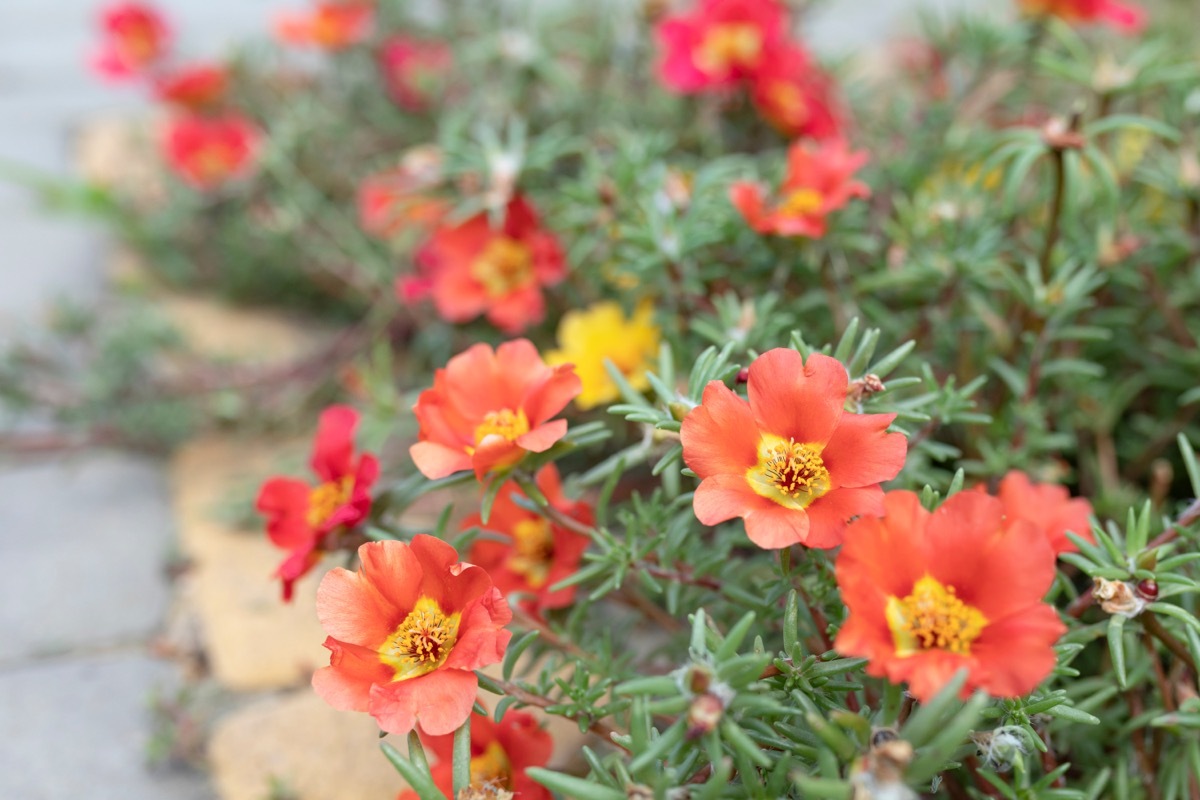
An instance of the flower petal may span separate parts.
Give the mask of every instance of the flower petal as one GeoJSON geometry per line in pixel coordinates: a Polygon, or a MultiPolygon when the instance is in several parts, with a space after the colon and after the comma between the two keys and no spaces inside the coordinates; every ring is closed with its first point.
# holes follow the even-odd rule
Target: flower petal
{"type": "Polygon", "coordinates": [[[798,352],[783,348],[776,348],[762,355],[749,366],[748,391],[750,406],[762,429],[781,437],[794,439],[797,443],[827,443],[842,416],[848,385],[848,378],[845,368],[839,361],[821,354],[812,354],[806,364],[798,352]]]}
{"type": "Polygon", "coordinates": [[[864,487],[894,478],[903,467],[907,451],[907,439],[899,433],[886,433],[887,428],[895,418],[895,414],[860,414],[844,413],[820,455],[835,487],[864,487]]]}
{"type": "Polygon", "coordinates": [[[711,381],[704,389],[701,405],[691,410],[684,419],[680,433],[685,464],[703,479],[718,474],[744,475],[745,471],[756,464],[759,433],[750,405],[719,381],[711,381]]]}
{"type": "Polygon", "coordinates": [[[453,669],[439,669],[425,675],[408,680],[373,685],[370,692],[369,711],[383,730],[396,735],[407,735],[419,721],[423,730],[434,735],[451,734],[467,720],[473,707],[478,689],[478,680],[473,672],[453,669]]]}

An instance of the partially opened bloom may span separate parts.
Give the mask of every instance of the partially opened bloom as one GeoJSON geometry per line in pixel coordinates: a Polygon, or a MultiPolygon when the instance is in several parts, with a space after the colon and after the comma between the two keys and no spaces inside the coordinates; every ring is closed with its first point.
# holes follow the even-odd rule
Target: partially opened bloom
{"type": "Polygon", "coordinates": [[[229,82],[228,70],[224,66],[217,64],[200,63],[170,70],[156,79],[154,86],[156,96],[162,101],[180,108],[195,112],[210,110],[220,105],[224,100],[228,90],[229,82]]]}
{"type": "Polygon", "coordinates": [[[891,492],[885,497],[883,518],[863,518],[852,522],[836,564],[837,582],[850,614],[836,637],[835,650],[844,655],[868,658],[867,673],[897,683],[906,682],[916,699],[927,702],[963,667],[968,671],[963,697],[978,689],[998,697],[1016,697],[1029,693],[1051,672],[1057,660],[1052,646],[1066,630],[1054,609],[1041,601],[1055,577],[1054,556],[1039,529],[1024,521],[1006,524],[1001,502],[980,492],[959,492],[930,514],[912,492],[891,492]]]}
{"type": "MultiPolygon", "coordinates": [[[[533,715],[527,712],[508,710],[499,723],[495,723],[487,716],[477,715],[471,718],[470,788],[487,787],[511,792],[522,800],[551,800],[551,792],[526,775],[526,768],[547,765],[553,751],[553,741],[549,733],[542,729],[533,715]]],[[[453,735],[430,736],[421,731],[423,745],[438,761],[431,768],[432,781],[446,797],[454,797],[452,761],[453,735]]],[[[418,794],[410,789],[401,793],[397,800],[418,800],[418,794]]]]}
{"type": "Polygon", "coordinates": [[[294,45],[311,46],[330,51],[341,50],[363,41],[369,33],[374,20],[374,6],[367,0],[318,0],[312,8],[303,12],[292,12],[281,14],[276,20],[276,34],[282,42],[294,45]]]}
{"type": "Polygon", "coordinates": [[[1135,34],[1140,32],[1146,25],[1146,11],[1138,5],[1117,0],[1017,0],[1019,8],[1026,14],[1037,16],[1055,16],[1069,23],[1084,24],[1098,23],[1108,25],[1124,33],[1135,34]]]}
{"type": "Polygon", "coordinates": [[[580,382],[571,365],[546,366],[532,342],[522,339],[502,343],[494,352],[488,344],[479,343],[449,360],[445,368],[436,371],[432,388],[422,391],[413,409],[419,424],[419,441],[409,449],[417,468],[429,479],[441,478],[461,470],[473,469],[478,477],[516,464],[529,452],[544,452],[567,433],[567,420],[552,420],[581,390],[580,382]]]}
{"type": "Polygon", "coordinates": [[[692,93],[730,85],[753,76],[764,62],[767,51],[784,37],[787,14],[785,7],[777,0],[701,0],[691,12],[663,19],[656,28],[656,35],[662,54],[659,70],[661,78],[666,87],[680,93],[692,93]]]}
{"type": "Polygon", "coordinates": [[[164,130],[161,142],[167,165],[184,181],[199,190],[213,189],[252,172],[256,164],[262,138],[261,130],[247,118],[234,112],[218,116],[180,115],[168,121],[164,130]]]}
{"type": "MultiPolygon", "coordinates": [[[[478,538],[471,547],[468,560],[488,571],[496,585],[505,595],[515,592],[531,595],[521,606],[534,613],[570,605],[574,601],[575,586],[553,591],[549,587],[577,572],[583,554],[590,542],[589,538],[517,504],[513,498],[527,498],[514,482],[501,488],[494,501],[488,522],[484,524],[479,514],[468,516],[461,525],[463,529],[477,527],[501,535],[505,541],[478,538]]],[[[554,509],[585,526],[593,524],[592,507],[585,502],[570,500],[563,494],[557,467],[547,463],[537,474],[535,483],[554,509]]]]}
{"type": "Polygon", "coordinates": [[[841,135],[842,124],[833,80],[814,61],[807,51],[795,43],[788,42],[771,50],[753,79],[751,98],[760,115],[781,133],[792,138],[830,139],[841,135]]]}
{"type": "Polygon", "coordinates": [[[702,479],[692,501],[697,518],[709,526],[742,516],[749,539],[762,548],[781,548],[799,544],[827,549],[841,544],[846,523],[853,517],[881,513],[884,494],[879,484],[896,476],[904,464],[907,443],[903,435],[885,432],[895,414],[857,414],[844,411],[849,383],[845,367],[837,359],[813,353],[806,363],[797,351],[779,348],[764,353],[748,367],[748,403],[717,380],[707,384],[700,404],[685,417],[681,431],[684,461],[702,479]]]}
{"type": "Polygon", "coordinates": [[[999,484],[997,495],[1003,505],[1005,515],[1008,520],[1022,520],[1033,524],[1041,531],[1055,554],[1066,552],[1077,552],[1078,548],[1065,536],[1068,530],[1094,543],[1090,520],[1092,509],[1090,502],[1083,498],[1072,498],[1065,487],[1054,484],[1033,483],[1024,472],[1013,470],[1006,474],[999,484]]]}
{"type": "Polygon", "coordinates": [[[419,111],[427,106],[435,88],[442,82],[453,61],[452,51],[446,43],[439,41],[423,40],[397,35],[385,41],[380,51],[379,62],[385,85],[393,101],[402,108],[412,111],[419,111]]]}
{"type": "Polygon", "coordinates": [[[511,620],[510,609],[484,569],[459,562],[452,546],[431,536],[417,535],[410,545],[394,540],[366,543],[357,550],[361,566],[356,573],[338,567],[325,575],[317,591],[317,616],[329,636],[324,645],[331,651],[330,665],[313,674],[312,685],[317,694],[336,709],[370,712],[383,731],[404,736],[419,723],[425,732],[436,735],[452,733],[470,716],[479,685],[474,670],[501,661],[511,636],[504,628],[511,620]]]}
{"type": "Polygon", "coordinates": [[[441,150],[433,145],[413,147],[404,154],[398,167],[370,175],[359,183],[357,202],[360,224],[365,231],[373,235],[385,238],[393,236],[412,226],[429,226],[440,222],[450,210],[447,202],[432,195],[431,191],[442,181],[443,175],[441,150]]]}
{"type": "Polygon", "coordinates": [[[866,163],[869,157],[866,153],[850,151],[846,142],[839,139],[820,143],[798,142],[789,147],[786,176],[775,201],[768,204],[764,187],[758,183],[746,181],[735,182],[730,188],[730,199],[752,228],[761,233],[785,236],[823,237],[827,229],[827,216],[846,205],[853,197],[869,197],[870,191],[866,185],[854,179],[854,173],[866,163]]]}
{"type": "Polygon", "coordinates": [[[439,316],[450,322],[465,322],[482,315],[503,332],[513,335],[542,320],[546,309],[541,288],[559,283],[567,275],[564,255],[556,237],[541,227],[536,210],[519,194],[508,203],[501,225],[493,227],[487,214],[482,212],[459,224],[439,226],[415,256],[421,276],[400,279],[397,284],[398,295],[407,302],[430,293],[439,316]]]}
{"type": "Polygon", "coordinates": [[[653,322],[653,308],[649,302],[640,302],[632,317],[627,317],[619,304],[611,301],[602,301],[584,310],[572,310],[563,315],[558,326],[559,350],[546,353],[549,364],[572,363],[582,382],[582,391],[575,401],[580,408],[587,409],[614,401],[619,397],[618,389],[605,367],[605,360],[610,361],[637,391],[643,391],[649,387],[646,372],[654,363],[659,351],[660,330],[653,322]]]}
{"type": "Polygon", "coordinates": [[[156,66],[167,54],[170,42],[170,32],[162,15],[150,5],[136,2],[121,2],[112,4],[102,9],[100,18],[104,37],[99,51],[93,58],[93,69],[102,76],[113,79],[123,79],[145,74],[156,66]]]}
{"type": "Polygon", "coordinates": [[[289,555],[276,572],[283,582],[283,596],[286,601],[291,599],[295,582],[314,567],[327,547],[331,534],[355,528],[367,518],[372,502],[370,491],[379,474],[378,460],[372,454],[362,454],[355,460],[354,434],[359,420],[358,412],[347,406],[331,406],[320,414],[310,465],[319,482],[316,486],[298,478],[274,477],[263,483],[255,507],[267,517],[267,532],[273,544],[288,551],[289,555]]]}

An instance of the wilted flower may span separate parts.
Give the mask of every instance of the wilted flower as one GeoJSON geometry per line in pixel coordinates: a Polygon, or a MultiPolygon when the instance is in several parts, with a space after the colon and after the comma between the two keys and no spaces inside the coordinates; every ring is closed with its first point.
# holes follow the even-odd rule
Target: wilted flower
{"type": "Polygon", "coordinates": [[[413,409],[419,424],[419,440],[409,451],[420,472],[432,480],[463,470],[473,469],[479,478],[491,471],[517,464],[529,452],[544,452],[567,433],[567,420],[552,420],[580,391],[580,382],[571,365],[546,366],[531,341],[521,339],[502,343],[495,351],[483,342],[450,359],[445,368],[436,371],[432,388],[422,391],[413,409]]]}
{"type": "Polygon", "coordinates": [[[1146,25],[1146,11],[1139,6],[1119,0],[1017,0],[1018,5],[1024,13],[1036,16],[1055,16],[1067,22],[1079,24],[1098,23],[1109,25],[1122,32],[1132,34],[1139,33],[1146,25]]]}
{"type": "Polygon", "coordinates": [[[120,2],[109,5],[101,11],[100,18],[104,38],[99,51],[92,60],[93,69],[103,77],[114,79],[125,79],[146,73],[157,65],[166,56],[170,41],[170,32],[162,15],[150,5],[136,2],[120,2]]]}
{"type": "Polygon", "coordinates": [[[222,103],[228,90],[229,78],[228,70],[221,64],[192,64],[191,65],[170,70],[156,79],[154,86],[155,94],[161,101],[189,111],[199,112],[213,109],[222,103]]]}
{"type": "Polygon", "coordinates": [[[318,0],[312,8],[304,12],[293,12],[281,14],[276,21],[276,34],[281,41],[291,45],[312,46],[331,51],[341,50],[363,41],[368,34],[373,23],[375,10],[372,4],[366,0],[318,0]]]}
{"type": "Polygon", "coordinates": [[[336,567],[324,576],[317,593],[317,615],[329,635],[324,645],[331,651],[330,665],[313,674],[312,687],[326,702],[337,709],[369,712],[384,731],[404,736],[419,723],[423,731],[436,735],[452,733],[469,717],[478,693],[478,680],[473,670],[501,661],[512,634],[502,628],[512,620],[510,609],[484,569],[460,562],[453,547],[431,536],[417,535],[410,545],[394,540],[366,543],[359,548],[360,569],[356,572],[336,567]]]}
{"type": "Polygon", "coordinates": [[[914,492],[888,492],[882,518],[863,517],[850,524],[836,566],[837,582],[850,613],[834,643],[839,654],[868,658],[867,673],[897,683],[907,681],[911,693],[923,703],[938,693],[961,668],[968,671],[963,697],[979,688],[997,698],[1027,695],[1051,672],[1057,660],[1052,646],[1066,630],[1054,609],[1041,600],[1055,578],[1054,556],[1041,531],[1027,521],[1006,522],[1000,501],[979,492],[956,493],[932,513],[925,510],[914,492]]]}
{"type": "Polygon", "coordinates": [[[659,349],[660,330],[653,322],[653,308],[648,301],[639,304],[632,317],[626,317],[619,303],[604,300],[584,310],[569,311],[561,318],[558,328],[558,340],[561,349],[547,353],[546,359],[549,364],[572,363],[582,382],[582,391],[575,401],[580,408],[587,409],[614,401],[619,397],[618,389],[605,367],[605,361],[611,361],[635,390],[642,391],[649,387],[646,370],[653,365],[659,349]]]}
{"type": "MultiPolygon", "coordinates": [[[[479,514],[472,514],[462,522],[462,529],[477,527],[504,536],[508,541],[481,538],[474,542],[468,555],[469,561],[488,571],[496,585],[506,596],[515,591],[533,596],[520,604],[533,613],[569,606],[573,601],[576,591],[575,585],[552,591],[552,585],[576,573],[583,554],[590,542],[589,538],[517,504],[516,498],[528,499],[515,483],[507,483],[496,495],[488,522],[484,524],[479,514]]],[[[563,494],[558,471],[554,464],[546,464],[535,476],[536,485],[555,510],[586,527],[593,523],[592,507],[585,502],[570,500],[563,494]]]]}
{"type": "Polygon", "coordinates": [[[562,250],[556,237],[541,227],[536,210],[520,195],[509,201],[501,225],[494,229],[487,214],[482,212],[459,224],[439,226],[415,256],[420,275],[399,279],[396,293],[407,302],[430,294],[440,317],[451,322],[466,322],[482,314],[501,331],[511,334],[519,333],[543,318],[546,309],[541,288],[559,283],[567,273],[562,250]]]}
{"type": "Polygon", "coordinates": [[[667,88],[683,93],[693,93],[728,85],[751,78],[764,63],[766,51],[785,36],[786,10],[778,0],[701,0],[690,13],[665,18],[658,23],[655,34],[662,52],[659,74],[667,88]]]}
{"type": "Polygon", "coordinates": [[[272,542],[290,553],[277,572],[283,583],[283,598],[291,600],[295,581],[312,569],[320,559],[326,538],[335,531],[352,529],[366,519],[372,504],[370,490],[380,473],[377,459],[372,454],[363,454],[354,461],[354,434],[359,419],[358,412],[347,406],[331,406],[322,412],[319,421],[310,466],[320,482],[315,487],[300,479],[284,477],[271,478],[261,487],[255,507],[267,517],[267,531],[272,542]]]}
{"type": "Polygon", "coordinates": [[[379,62],[385,85],[393,101],[402,108],[413,111],[418,111],[426,107],[433,91],[449,69],[453,60],[453,53],[445,42],[414,39],[403,36],[395,36],[384,42],[380,51],[379,62]]]}
{"type": "Polygon", "coordinates": [[[760,355],[748,368],[748,403],[717,380],[707,384],[701,404],[687,415],[682,424],[683,459],[701,480],[692,501],[697,518],[708,526],[736,517],[744,518],[748,538],[762,548],[781,548],[796,544],[829,549],[842,543],[844,527],[852,517],[883,512],[881,482],[895,477],[903,465],[908,444],[902,435],[885,432],[895,414],[853,414],[844,411],[848,386],[847,370],[839,361],[821,354],[812,354],[806,363],[797,351],[779,348],[760,355]]]}
{"type": "Polygon", "coordinates": [[[730,186],[730,200],[756,231],[766,234],[820,238],[827,232],[827,215],[845,206],[853,197],[869,197],[870,191],[866,185],[853,179],[854,173],[868,161],[867,153],[850,151],[846,143],[839,139],[821,143],[798,142],[789,147],[787,172],[776,202],[768,208],[764,186],[755,182],[739,181],[730,186]]]}
{"type": "Polygon", "coordinates": [[[166,163],[184,181],[199,190],[209,190],[235,179],[243,177],[254,169],[262,137],[260,130],[247,118],[233,112],[219,116],[203,116],[188,114],[173,118],[166,125],[162,139],[162,146],[166,163]]]}

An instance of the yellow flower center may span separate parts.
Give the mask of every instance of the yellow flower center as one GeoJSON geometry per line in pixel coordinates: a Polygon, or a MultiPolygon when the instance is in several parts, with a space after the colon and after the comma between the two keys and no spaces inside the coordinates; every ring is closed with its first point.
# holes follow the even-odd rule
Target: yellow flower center
{"type": "Polygon", "coordinates": [[[694,64],[702,71],[711,74],[725,72],[735,67],[751,68],[757,65],[761,55],[763,46],[763,36],[758,26],[746,23],[732,23],[714,26],[707,34],[693,55],[694,64]]]}
{"type": "Polygon", "coordinates": [[[512,773],[511,764],[505,751],[499,742],[494,741],[488,744],[484,752],[470,759],[470,783],[472,788],[496,788],[508,790],[512,789],[512,773]]]}
{"type": "Polygon", "coordinates": [[[155,56],[158,48],[158,39],[155,29],[150,23],[142,21],[137,21],[129,23],[122,33],[124,46],[129,54],[139,63],[147,62],[155,56]]]}
{"type": "Polygon", "coordinates": [[[201,146],[192,156],[191,161],[194,172],[202,181],[209,181],[224,177],[231,171],[236,161],[236,157],[229,147],[223,144],[213,143],[201,146]]]}
{"type": "Polygon", "coordinates": [[[401,681],[421,676],[437,669],[446,660],[456,641],[460,619],[460,613],[446,615],[436,601],[426,596],[420,596],[412,610],[378,649],[380,661],[395,670],[393,681],[401,681]]]}
{"type": "Polygon", "coordinates": [[[513,529],[514,549],[508,561],[509,569],[524,576],[531,587],[536,589],[544,585],[548,579],[554,550],[553,532],[550,523],[544,519],[529,519],[518,522],[513,529]]]}
{"type": "Polygon", "coordinates": [[[475,428],[475,446],[466,447],[467,453],[472,454],[477,446],[487,437],[493,435],[498,435],[509,441],[513,441],[530,430],[528,419],[523,409],[513,410],[505,408],[500,410],[487,412],[482,423],[475,428]]]}
{"type": "Polygon", "coordinates": [[[338,508],[348,503],[352,495],[354,486],[354,478],[351,474],[336,480],[323,483],[311,490],[309,496],[309,505],[306,517],[308,524],[314,528],[319,527],[329,519],[338,508]]]}
{"type": "Polygon", "coordinates": [[[776,116],[791,124],[799,124],[807,120],[810,114],[804,94],[799,87],[792,83],[785,81],[774,81],[767,91],[769,100],[778,112],[776,116]]]}
{"type": "Polygon", "coordinates": [[[482,285],[487,295],[492,298],[500,298],[535,282],[535,277],[530,249],[519,241],[503,236],[492,238],[482,253],[475,259],[470,268],[471,276],[482,285]]]}
{"type": "Polygon", "coordinates": [[[823,207],[824,198],[820,192],[811,188],[801,188],[787,194],[780,208],[781,212],[787,214],[804,215],[816,213],[823,207]]]}
{"type": "Polygon", "coordinates": [[[762,434],[758,448],[758,463],[747,470],[746,477],[751,488],[758,494],[788,508],[802,510],[831,489],[830,475],[820,456],[821,448],[816,445],[797,442],[770,434],[762,434]]]}
{"type": "Polygon", "coordinates": [[[937,649],[959,654],[968,654],[972,643],[981,633],[989,622],[983,613],[956,597],[954,587],[944,585],[931,576],[926,575],[914,584],[911,594],[901,599],[894,596],[888,598],[885,615],[895,643],[897,655],[907,657],[923,650],[937,649]]]}

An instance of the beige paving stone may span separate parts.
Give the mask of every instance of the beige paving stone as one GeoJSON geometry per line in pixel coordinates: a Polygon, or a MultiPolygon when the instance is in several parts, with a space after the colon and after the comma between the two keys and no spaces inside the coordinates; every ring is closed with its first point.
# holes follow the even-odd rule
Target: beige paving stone
{"type": "Polygon", "coordinates": [[[213,781],[222,800],[263,800],[270,797],[273,783],[287,788],[297,800],[392,800],[406,786],[379,750],[378,729],[369,715],[338,711],[327,705],[310,690],[306,689],[261,701],[228,716],[216,727],[208,751],[213,781]]]}
{"type": "Polygon", "coordinates": [[[218,511],[231,494],[245,495],[249,485],[271,471],[286,452],[303,452],[309,443],[284,443],[206,436],[180,448],[171,464],[173,500],[183,551],[193,564],[187,575],[186,593],[197,617],[209,664],[217,681],[233,690],[262,690],[306,684],[313,669],[327,662],[327,651],[320,645],[326,637],[316,619],[314,598],[320,574],[309,575],[298,584],[292,604],[281,602],[279,583],[272,576],[283,556],[260,532],[243,530],[222,519],[218,511]]]}

